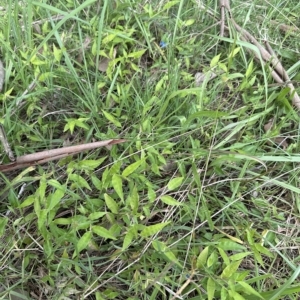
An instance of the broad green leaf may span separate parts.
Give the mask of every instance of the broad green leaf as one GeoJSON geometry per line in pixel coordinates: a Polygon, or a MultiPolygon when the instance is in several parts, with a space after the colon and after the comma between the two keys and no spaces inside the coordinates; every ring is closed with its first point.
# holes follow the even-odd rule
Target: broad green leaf
{"type": "Polygon", "coordinates": [[[129,53],[128,56],[129,57],[136,59],[141,57],[146,51],[146,49],[142,50],[140,50],[135,52],[129,53]]]}
{"type": "Polygon", "coordinates": [[[40,185],[37,192],[38,192],[38,195],[41,202],[39,203],[44,203],[45,195],[45,193],[47,185],[46,179],[45,175],[43,175],[40,180],[40,185]]]}
{"type": "Polygon", "coordinates": [[[235,261],[226,266],[221,275],[221,278],[224,279],[229,279],[234,273],[235,275],[235,273],[239,267],[241,262],[243,261],[241,260],[239,261],[235,261]]]}
{"type": "Polygon", "coordinates": [[[8,218],[6,217],[0,217],[0,237],[4,234],[5,230],[5,228],[8,222],[8,218]]]}
{"type": "Polygon", "coordinates": [[[83,160],[78,163],[77,168],[80,169],[89,170],[93,170],[103,163],[103,162],[106,158],[106,156],[100,159],[96,160],[83,160]]]}
{"type": "Polygon", "coordinates": [[[241,253],[238,253],[231,256],[230,255],[230,260],[233,261],[240,260],[247,256],[252,254],[252,252],[245,252],[241,253]]]}
{"type": "Polygon", "coordinates": [[[101,218],[107,214],[107,212],[94,212],[92,213],[87,217],[91,220],[97,220],[101,218]]]}
{"type": "Polygon", "coordinates": [[[227,254],[222,248],[218,248],[219,253],[223,260],[226,266],[227,266],[231,263],[230,262],[229,258],[227,254]]]}
{"type": "Polygon", "coordinates": [[[116,174],[115,173],[112,177],[112,185],[114,189],[118,195],[121,199],[123,201],[124,201],[123,190],[122,184],[122,180],[121,176],[120,176],[116,174]]]}
{"type": "Polygon", "coordinates": [[[43,209],[44,210],[41,210],[37,216],[38,218],[38,228],[41,232],[42,228],[45,228],[46,224],[47,216],[47,210],[43,209]]]}
{"type": "Polygon", "coordinates": [[[19,208],[23,208],[29,206],[34,203],[36,196],[34,195],[32,195],[28,197],[20,204],[19,208]]]}
{"type": "Polygon", "coordinates": [[[145,238],[153,235],[157,233],[162,230],[165,226],[166,226],[171,222],[163,222],[165,223],[161,223],[153,225],[148,226],[143,229],[141,233],[141,236],[145,238]]]}
{"type": "Polygon", "coordinates": [[[214,265],[218,262],[218,255],[216,251],[214,250],[210,255],[207,260],[207,266],[208,268],[214,265]]]}
{"type": "Polygon", "coordinates": [[[195,20],[196,19],[190,19],[185,21],[184,21],[183,25],[185,26],[189,26],[193,24],[194,24],[195,20]]]}
{"type": "Polygon", "coordinates": [[[95,176],[97,175],[91,174],[91,179],[94,186],[95,186],[98,191],[102,191],[102,184],[101,180],[100,180],[95,176]]]}
{"type": "Polygon", "coordinates": [[[199,255],[197,259],[197,261],[196,265],[198,269],[203,269],[205,266],[207,262],[208,254],[209,250],[209,246],[208,246],[204,248],[199,255]]]}
{"type": "Polygon", "coordinates": [[[78,253],[79,254],[82,250],[86,249],[90,242],[92,237],[92,232],[90,231],[86,232],[85,232],[81,238],[79,240],[76,246],[78,253]]]}
{"type": "Polygon", "coordinates": [[[65,193],[63,190],[56,190],[53,194],[48,196],[49,201],[48,208],[48,212],[52,210],[58,203],[59,205],[60,200],[61,200],[65,193]]]}
{"type": "Polygon", "coordinates": [[[70,218],[58,218],[52,221],[54,223],[58,225],[68,225],[72,224],[73,220],[72,221],[72,217],[70,218]]]}
{"type": "Polygon", "coordinates": [[[92,231],[98,235],[102,237],[107,239],[111,239],[116,240],[116,239],[106,228],[96,225],[94,226],[92,226],[92,231]]]}
{"type": "Polygon", "coordinates": [[[173,6],[174,6],[180,2],[179,0],[174,0],[176,1],[169,1],[164,5],[162,11],[163,9],[163,11],[168,9],[172,7],[173,6]]]}
{"type": "Polygon", "coordinates": [[[246,300],[245,298],[238,293],[234,291],[230,290],[228,292],[231,297],[232,300],[246,300]]]}
{"type": "Polygon", "coordinates": [[[216,66],[218,64],[221,54],[219,54],[214,57],[213,58],[210,63],[210,67],[212,68],[216,66]]]}
{"type": "Polygon", "coordinates": [[[228,294],[227,289],[223,286],[222,285],[221,292],[221,300],[228,300],[228,296],[227,298],[228,294]]]}
{"type": "Polygon", "coordinates": [[[121,123],[112,115],[109,113],[103,110],[102,111],[102,112],[107,120],[111,122],[116,126],[120,128],[121,127],[122,127],[121,123]]]}
{"type": "Polygon", "coordinates": [[[234,57],[240,50],[242,48],[239,47],[235,47],[237,48],[233,49],[229,55],[230,58],[234,57]]]}
{"type": "Polygon", "coordinates": [[[106,193],[104,194],[105,202],[107,206],[111,211],[112,213],[117,214],[118,214],[118,205],[113,198],[112,198],[107,194],[106,193]]]}
{"type": "Polygon", "coordinates": [[[140,160],[136,162],[131,164],[125,168],[123,172],[122,171],[122,176],[126,177],[133,173],[141,164],[144,160],[140,160]]]}
{"type": "Polygon", "coordinates": [[[47,182],[49,186],[50,185],[56,188],[57,189],[65,191],[66,189],[65,185],[61,185],[58,181],[53,179],[49,179],[47,182]]]}
{"type": "Polygon", "coordinates": [[[134,234],[130,229],[126,234],[123,241],[122,251],[126,250],[130,245],[134,237],[134,234]]]}
{"type": "Polygon", "coordinates": [[[54,57],[56,61],[57,62],[59,63],[63,54],[63,51],[62,50],[57,48],[54,43],[53,45],[53,51],[54,57]]]}
{"type": "Polygon", "coordinates": [[[154,201],[155,201],[156,197],[156,195],[155,191],[151,188],[149,186],[147,194],[148,196],[148,198],[151,203],[154,201]]]}
{"type": "Polygon", "coordinates": [[[88,183],[83,177],[78,174],[71,174],[70,173],[69,178],[73,183],[74,181],[75,186],[86,188],[91,191],[92,190],[88,183]]]}
{"type": "Polygon", "coordinates": [[[128,200],[131,208],[133,212],[133,214],[136,214],[138,209],[139,203],[139,195],[137,190],[137,186],[136,188],[135,184],[131,191],[129,197],[128,195],[128,200]]]}
{"type": "Polygon", "coordinates": [[[154,240],[152,243],[152,245],[157,252],[161,252],[169,261],[175,263],[179,266],[182,267],[174,253],[170,250],[166,244],[157,240],[154,240]]]}
{"type": "Polygon", "coordinates": [[[216,285],[215,280],[211,277],[209,277],[207,283],[207,294],[208,300],[213,300],[214,298],[215,291],[216,289],[216,285]]]}
{"type": "Polygon", "coordinates": [[[184,178],[185,177],[178,177],[171,179],[168,184],[167,186],[170,191],[175,189],[177,188],[181,185],[184,178]]]}
{"type": "Polygon", "coordinates": [[[183,205],[183,204],[179,202],[172,197],[168,195],[163,195],[165,196],[161,196],[160,199],[162,202],[168,205],[175,206],[179,206],[183,205]]]}
{"type": "Polygon", "coordinates": [[[224,250],[225,251],[243,251],[247,250],[246,247],[245,247],[240,244],[225,238],[224,239],[220,239],[218,244],[218,248],[220,248],[224,250]]]}
{"type": "Polygon", "coordinates": [[[246,71],[246,75],[245,73],[246,78],[247,78],[251,75],[253,70],[253,64],[254,66],[253,61],[254,60],[251,60],[246,71]]]}
{"type": "Polygon", "coordinates": [[[248,294],[252,294],[256,296],[261,299],[266,299],[259,294],[261,293],[259,293],[255,290],[247,283],[243,281],[239,281],[238,284],[239,284],[243,287],[244,291],[248,294]]]}

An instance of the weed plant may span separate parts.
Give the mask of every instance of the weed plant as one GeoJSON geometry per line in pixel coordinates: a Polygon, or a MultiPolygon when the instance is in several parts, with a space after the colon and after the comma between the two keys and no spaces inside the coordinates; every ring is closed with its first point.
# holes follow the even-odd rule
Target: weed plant
{"type": "MultiPolygon", "coordinates": [[[[300,209],[299,162],[299,115],[292,106],[288,88],[274,83],[267,66],[255,61],[251,46],[241,42],[228,17],[229,30],[224,38],[219,37],[219,2],[194,0],[146,0],[26,1],[0,0],[0,53],[6,69],[5,86],[1,93],[0,120],[6,132],[8,140],[16,156],[77,144],[116,138],[127,139],[124,144],[74,155],[60,160],[0,175],[0,299],[7,299],[225,299],[299,299],[299,213],[300,209]],[[195,76],[202,76],[202,82],[195,83],[195,76]]],[[[300,78],[299,67],[299,1],[232,1],[232,14],[239,24],[253,33],[260,42],[268,41],[282,62],[296,86],[300,78]],[[283,31],[279,24],[294,26],[297,30],[283,31]]],[[[10,162],[3,151],[1,155],[2,164],[10,162]]]]}

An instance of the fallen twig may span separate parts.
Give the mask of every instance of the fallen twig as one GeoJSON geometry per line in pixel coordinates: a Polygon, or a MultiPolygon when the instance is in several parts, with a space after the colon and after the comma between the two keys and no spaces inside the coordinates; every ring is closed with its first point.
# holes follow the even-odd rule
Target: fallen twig
{"type": "Polygon", "coordinates": [[[127,141],[123,139],[118,139],[112,140],[102,141],[84,144],[56,149],[48,150],[17,157],[15,162],[3,165],[0,165],[0,172],[6,172],[18,169],[37,165],[54,160],[60,159],[73,154],[77,154],[83,151],[90,150],[105,146],[109,146],[127,141]]]}

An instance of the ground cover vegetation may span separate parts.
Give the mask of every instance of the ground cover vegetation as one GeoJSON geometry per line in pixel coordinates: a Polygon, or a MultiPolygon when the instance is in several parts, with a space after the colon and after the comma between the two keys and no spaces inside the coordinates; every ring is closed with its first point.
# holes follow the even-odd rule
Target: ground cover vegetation
{"type": "MultiPolygon", "coordinates": [[[[300,78],[299,1],[232,1],[230,12],[227,1],[223,3],[224,15],[218,1],[182,0],[151,0],[22,1],[0,0],[0,52],[6,72],[0,99],[0,121],[13,154],[17,157],[37,152],[99,141],[118,140],[118,144],[75,153],[50,162],[39,161],[13,170],[0,172],[0,299],[163,299],[299,299],[299,214],[300,208],[299,161],[299,115],[296,98],[300,78]],[[264,60],[255,41],[272,49],[287,73],[275,77],[271,60],[264,60]],[[234,22],[251,34],[256,40],[245,37],[234,22]]],[[[12,163],[1,147],[1,165],[12,163]]]]}

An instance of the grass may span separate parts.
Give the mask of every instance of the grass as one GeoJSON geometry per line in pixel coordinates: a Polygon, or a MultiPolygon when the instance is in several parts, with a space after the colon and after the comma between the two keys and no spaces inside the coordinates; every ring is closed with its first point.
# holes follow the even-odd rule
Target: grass
{"type": "MultiPolygon", "coordinates": [[[[297,299],[300,290],[299,273],[299,236],[298,229],[300,205],[299,170],[299,113],[292,108],[287,88],[274,83],[268,69],[253,59],[253,46],[239,40],[233,27],[227,37],[220,39],[217,21],[220,15],[216,1],[206,1],[205,10],[199,1],[118,0],[112,1],[19,1],[0,1],[0,28],[1,54],[6,70],[5,86],[1,94],[1,122],[16,156],[82,143],[124,137],[126,143],[81,154],[26,169],[0,174],[0,299],[297,299]],[[197,71],[206,74],[200,87],[194,84],[197,71]],[[210,71],[218,76],[209,81],[210,71]],[[271,118],[274,125],[264,130],[271,118]]],[[[232,2],[232,13],[236,21],[253,33],[258,40],[268,39],[296,85],[299,78],[299,32],[280,31],[279,23],[299,28],[297,16],[300,8],[298,1],[255,1],[232,2]]],[[[3,152],[2,163],[10,162],[3,152]]]]}

